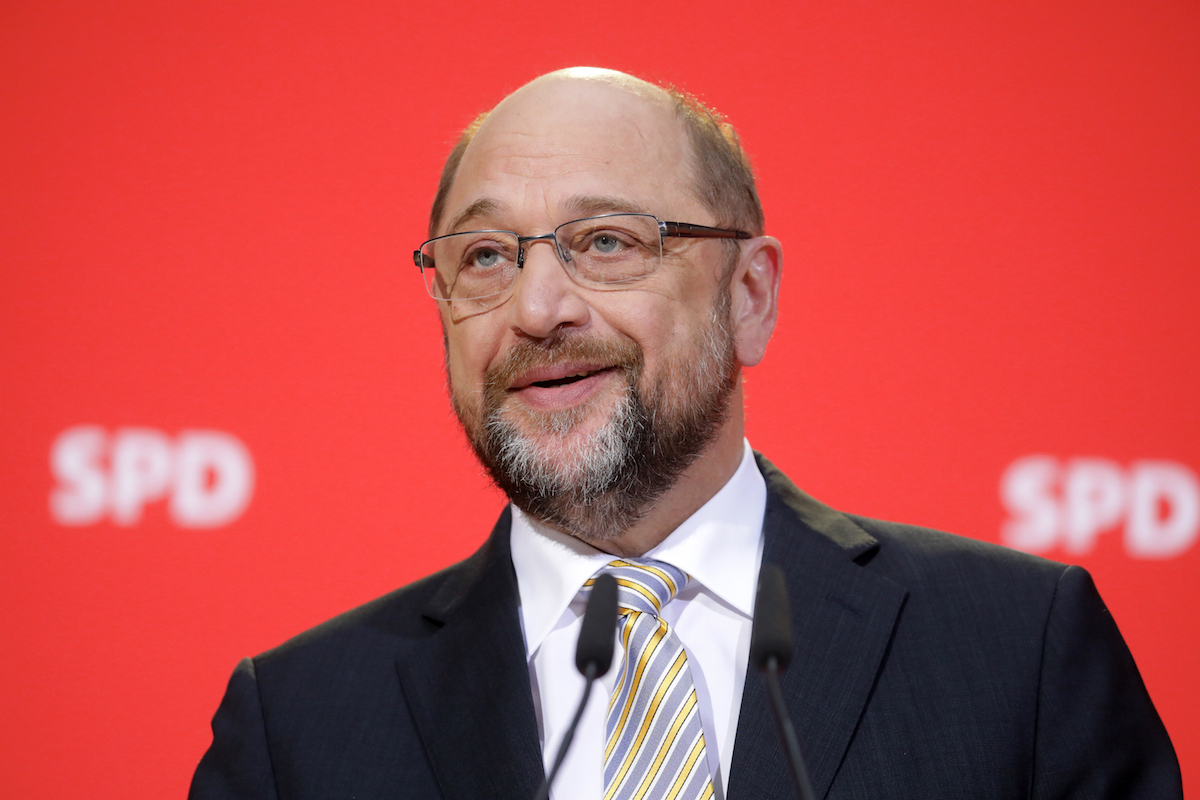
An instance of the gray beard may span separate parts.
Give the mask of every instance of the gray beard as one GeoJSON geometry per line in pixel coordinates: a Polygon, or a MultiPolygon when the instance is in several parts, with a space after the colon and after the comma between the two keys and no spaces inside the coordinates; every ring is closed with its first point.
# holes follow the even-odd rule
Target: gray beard
{"type": "Polygon", "coordinates": [[[526,514],[587,541],[613,540],[641,520],[656,501],[707,448],[728,418],[729,402],[738,377],[727,293],[722,292],[708,324],[691,352],[677,362],[665,364],[662,374],[650,386],[643,386],[644,357],[634,342],[607,343],[567,336],[519,343],[485,384],[480,420],[476,421],[455,399],[455,408],[475,452],[499,488],[526,514]],[[588,403],[563,411],[524,415],[523,424],[536,429],[529,434],[503,400],[510,375],[530,366],[601,355],[604,362],[616,364],[625,377],[624,391],[608,418],[588,439],[568,449],[566,437],[593,410],[588,403]]]}

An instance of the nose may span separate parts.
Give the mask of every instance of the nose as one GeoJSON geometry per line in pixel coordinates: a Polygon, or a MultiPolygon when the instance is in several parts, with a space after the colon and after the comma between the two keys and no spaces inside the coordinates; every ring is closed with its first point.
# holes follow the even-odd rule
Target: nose
{"type": "Polygon", "coordinates": [[[530,337],[541,339],[549,337],[561,328],[585,327],[590,319],[590,309],[578,286],[569,275],[553,233],[542,236],[522,238],[518,264],[519,270],[514,287],[510,308],[513,328],[530,337]],[[536,247],[543,244],[549,247],[536,247]]]}

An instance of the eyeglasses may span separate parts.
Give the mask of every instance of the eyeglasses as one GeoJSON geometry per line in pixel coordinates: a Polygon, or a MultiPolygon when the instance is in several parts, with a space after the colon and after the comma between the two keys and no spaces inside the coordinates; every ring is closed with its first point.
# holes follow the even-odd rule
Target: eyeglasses
{"type": "Polygon", "coordinates": [[[664,237],[699,238],[751,239],[747,232],[676,222],[664,222],[649,214],[623,213],[594,216],[563,223],[551,233],[534,236],[521,236],[514,232],[491,230],[454,233],[430,239],[414,252],[414,261],[421,271],[428,293],[437,300],[478,300],[502,294],[511,288],[524,264],[526,243],[544,240],[552,242],[560,261],[573,280],[585,287],[604,286],[635,281],[654,273],[661,265],[664,237]]]}

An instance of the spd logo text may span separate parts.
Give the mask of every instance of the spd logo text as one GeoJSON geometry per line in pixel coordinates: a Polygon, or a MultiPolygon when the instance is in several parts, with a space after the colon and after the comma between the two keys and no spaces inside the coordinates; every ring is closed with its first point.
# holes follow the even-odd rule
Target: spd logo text
{"type": "Polygon", "coordinates": [[[243,513],[253,494],[254,472],[252,457],[241,441],[226,432],[207,430],[185,430],[173,438],[156,429],[136,427],[122,428],[110,433],[98,426],[77,426],[62,432],[53,444],[50,457],[51,468],[57,483],[50,496],[50,514],[60,524],[72,526],[91,525],[107,518],[119,526],[134,526],[140,521],[146,504],[166,499],[168,514],[175,524],[187,528],[211,528],[228,524],[243,513]]]}
{"type": "Polygon", "coordinates": [[[1034,553],[1060,547],[1071,556],[1092,552],[1099,534],[1120,527],[1126,554],[1138,559],[1165,559],[1175,557],[1192,546],[1200,532],[1200,485],[1194,472],[1182,463],[1162,460],[1138,460],[1126,467],[1104,458],[1075,458],[1060,460],[1048,455],[1030,455],[1012,463],[1001,478],[1000,497],[1010,517],[1002,526],[1002,542],[1012,547],[1034,553]]]}

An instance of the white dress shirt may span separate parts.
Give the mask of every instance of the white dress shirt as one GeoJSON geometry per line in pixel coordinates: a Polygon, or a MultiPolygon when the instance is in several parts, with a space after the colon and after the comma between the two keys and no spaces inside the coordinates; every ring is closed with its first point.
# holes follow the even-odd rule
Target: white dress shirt
{"type": "MultiPolygon", "coordinates": [[[[748,659],[754,598],[763,545],[762,527],[766,498],[765,482],[746,442],[742,463],[724,487],[645,557],[667,562],[691,575],[690,583],[664,610],[663,617],[684,645],[695,687],[716,800],[725,796],[748,659]]],[[[513,508],[511,547],[521,601],[520,613],[545,767],[548,772],[585,686],[574,665],[574,654],[585,603],[578,593],[584,582],[615,557],[541,524],[513,508]]],[[[603,800],[603,763],[607,706],[624,655],[617,632],[611,671],[597,681],[569,752],[550,796],[572,800],[603,800]]]]}

